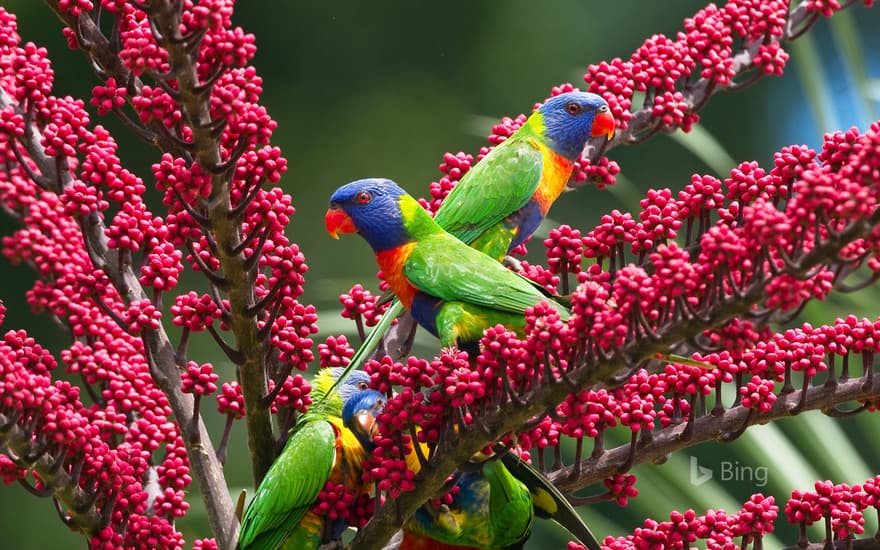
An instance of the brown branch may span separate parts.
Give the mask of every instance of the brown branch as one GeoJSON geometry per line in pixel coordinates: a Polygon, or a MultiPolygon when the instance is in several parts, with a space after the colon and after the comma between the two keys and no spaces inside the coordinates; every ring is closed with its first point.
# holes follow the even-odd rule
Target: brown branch
{"type": "Polygon", "coordinates": [[[10,420],[4,415],[0,413],[0,426],[4,426],[0,433],[0,450],[8,450],[15,456],[20,457],[38,455],[32,464],[20,464],[20,466],[31,469],[37,473],[43,485],[50,490],[53,497],[64,506],[69,521],[69,525],[87,536],[94,536],[101,527],[101,514],[95,509],[93,496],[77,484],[77,480],[62,468],[58,468],[55,460],[50,453],[39,452],[38,443],[34,441],[33,434],[23,429],[15,423],[10,424],[10,420]]]}
{"type": "MultiPolygon", "coordinates": [[[[685,448],[707,441],[718,439],[726,433],[735,431],[745,424],[752,426],[793,416],[805,410],[820,410],[834,404],[865,400],[873,401],[880,398],[880,384],[873,384],[866,389],[863,378],[855,378],[839,383],[836,388],[820,385],[778,396],[769,412],[760,412],[741,406],[728,409],[721,416],[708,414],[695,419],[692,435],[686,440],[682,439],[687,423],[670,426],[653,433],[650,442],[639,445],[634,464],[647,463],[685,448]],[[803,395],[804,403],[800,410],[794,411],[803,395]]],[[[629,443],[604,452],[600,457],[583,459],[580,463],[567,466],[547,474],[548,479],[564,493],[575,492],[620,472],[623,464],[629,459],[630,447],[629,443]],[[579,467],[580,475],[574,475],[579,467]]]]}
{"type": "MultiPolygon", "coordinates": [[[[243,254],[229,254],[224,251],[236,250],[240,243],[240,225],[230,218],[231,205],[229,195],[231,173],[212,174],[212,193],[208,201],[209,227],[219,244],[217,256],[229,286],[230,317],[227,321],[236,339],[236,347],[244,353],[245,358],[241,365],[241,383],[247,410],[248,440],[252,456],[254,481],[258,483],[273,460],[274,439],[268,410],[260,406],[260,400],[267,390],[262,357],[262,343],[258,338],[256,320],[243,313],[255,303],[252,277],[245,268],[243,254]]],[[[197,75],[195,63],[190,49],[197,37],[181,37],[180,32],[180,12],[174,2],[156,2],[144,6],[158,39],[169,55],[170,71],[177,83],[176,94],[186,122],[192,129],[192,142],[184,149],[158,120],[147,126],[157,134],[156,144],[163,150],[187,158],[193,158],[208,171],[222,163],[215,121],[211,120],[207,94],[197,75]]],[[[78,18],[59,8],[57,0],[44,0],[62,21],[84,38],[82,48],[100,70],[120,82],[129,82],[130,97],[138,94],[143,86],[143,82],[123,66],[115,50],[96,24],[87,15],[78,18]]]]}
{"type": "MultiPolygon", "coordinates": [[[[259,484],[274,459],[274,442],[269,409],[262,405],[261,400],[267,390],[264,360],[263,343],[259,336],[256,319],[247,313],[256,303],[252,274],[246,267],[247,259],[242,252],[232,254],[241,245],[241,226],[230,214],[232,208],[230,196],[231,171],[211,174],[212,190],[207,202],[207,213],[209,229],[218,244],[216,253],[227,284],[230,314],[227,322],[235,339],[235,347],[242,355],[243,359],[240,363],[240,381],[245,402],[248,443],[252,461],[252,471],[255,485],[259,484]]],[[[196,161],[210,173],[212,168],[222,164],[219,141],[212,130],[215,122],[210,118],[209,99],[201,90],[195,63],[186,43],[180,36],[180,13],[171,3],[152,3],[150,17],[155,20],[155,27],[165,40],[164,46],[168,52],[171,70],[175,72],[181,110],[192,130],[191,152],[196,161]]]]}

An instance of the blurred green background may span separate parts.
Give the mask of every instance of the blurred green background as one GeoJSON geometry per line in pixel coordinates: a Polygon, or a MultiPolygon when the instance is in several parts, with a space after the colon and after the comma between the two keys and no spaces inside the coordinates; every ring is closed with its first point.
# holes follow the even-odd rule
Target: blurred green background
{"type": "MultiPolygon", "coordinates": [[[[563,0],[543,5],[528,1],[472,2],[459,0],[441,3],[328,1],[324,2],[242,2],[236,7],[235,23],[257,36],[258,52],[254,63],[264,80],[263,102],[279,124],[272,143],[281,147],[291,168],[281,183],[298,209],[287,235],[304,249],[310,268],[304,301],[316,304],[322,313],[320,338],[354,328],[339,318],[337,296],[359,281],[374,289],[376,267],[369,249],[357,237],[331,241],[323,229],[322,219],[329,193],[344,182],[367,176],[391,177],[417,196],[425,196],[445,151],[476,153],[497,118],[527,112],[557,84],[567,81],[579,86],[587,64],[618,56],[626,58],[652,33],[674,34],[702,3],[678,0],[655,2],[628,0],[604,3],[563,0]]],[[[682,188],[694,173],[719,173],[738,161],[754,159],[768,167],[777,148],[794,142],[818,146],[822,132],[874,121],[880,93],[880,35],[880,10],[857,6],[830,21],[822,20],[806,38],[786,48],[793,55],[784,78],[768,77],[746,91],[717,95],[701,113],[700,133],[687,138],[659,136],[635,148],[616,148],[610,155],[622,168],[621,184],[604,191],[585,189],[564,196],[550,212],[553,219],[588,231],[603,213],[615,208],[634,212],[646,188],[682,188]]],[[[627,533],[649,515],[661,521],[673,509],[724,507],[733,512],[756,489],[775,495],[781,506],[793,488],[809,489],[817,477],[855,483],[880,470],[880,441],[876,416],[834,422],[815,413],[752,431],[733,445],[706,444],[676,455],[666,465],[637,467],[641,494],[624,509],[609,504],[584,510],[599,535],[627,533]],[[692,463],[715,471],[714,481],[698,486],[687,482],[692,463]],[[761,480],[760,466],[767,466],[766,488],[761,480]]],[[[0,500],[0,548],[84,547],[84,541],[61,526],[51,505],[14,486],[2,489],[0,500]]],[[[80,54],[67,49],[57,20],[41,3],[30,0],[4,0],[1,4],[18,15],[20,35],[49,49],[56,73],[56,94],[87,98],[97,80],[80,54]]],[[[0,296],[10,309],[4,328],[25,328],[56,353],[70,341],[45,318],[30,314],[23,293],[33,282],[33,273],[0,259],[4,283],[0,296]]],[[[809,306],[804,316],[814,323],[829,322],[844,313],[877,317],[878,289],[809,306]]],[[[98,121],[114,130],[124,163],[150,183],[149,167],[159,155],[125,133],[114,119],[103,117],[98,121]]],[[[234,494],[251,484],[242,424],[234,429],[226,475],[234,494]]],[[[189,540],[210,535],[194,485],[189,515],[177,524],[189,540]]],[[[232,368],[206,339],[195,339],[189,356],[201,362],[212,360],[228,381],[232,368]]],[[[567,538],[543,521],[527,548],[562,548],[567,538]]],[[[218,440],[223,420],[213,414],[209,419],[218,440]]],[[[15,230],[14,222],[0,218],[3,236],[15,230]]],[[[792,544],[794,535],[779,521],[783,540],[792,544]]],[[[429,354],[435,344],[425,340],[421,351],[429,354]]],[[[202,284],[197,277],[182,282],[202,284]]]]}

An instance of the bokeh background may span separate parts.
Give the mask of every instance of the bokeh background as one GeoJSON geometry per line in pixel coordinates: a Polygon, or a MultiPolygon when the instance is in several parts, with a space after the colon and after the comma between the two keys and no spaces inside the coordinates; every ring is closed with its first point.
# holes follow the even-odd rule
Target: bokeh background
{"type": "MultiPolygon", "coordinates": [[[[281,147],[290,164],[281,186],[292,195],[297,209],[288,236],[302,247],[310,267],[303,301],[317,305],[321,314],[319,338],[344,332],[354,339],[352,324],[340,318],[337,296],[358,281],[375,290],[375,263],[367,247],[357,237],[333,241],[324,232],[322,219],[329,193],[344,182],[367,176],[392,177],[416,196],[425,196],[445,151],[476,153],[499,117],[526,112],[560,82],[580,83],[587,64],[618,56],[626,58],[652,33],[674,34],[701,3],[685,0],[592,2],[565,0],[540,4],[526,0],[499,2],[347,2],[240,2],[233,20],[257,37],[258,52],[254,63],[264,80],[263,102],[279,125],[272,142],[281,147]]],[[[769,167],[773,152],[790,143],[821,144],[821,132],[866,125],[877,118],[880,78],[880,10],[857,6],[818,25],[808,36],[786,47],[793,56],[784,77],[768,77],[746,91],[717,95],[702,112],[700,126],[692,135],[659,136],[635,148],[616,148],[609,154],[623,168],[619,185],[602,191],[589,188],[565,195],[550,212],[553,219],[587,231],[611,208],[634,212],[648,187],[681,189],[695,172],[722,174],[740,161],[753,159],[769,167]]],[[[611,503],[583,510],[600,536],[625,534],[649,515],[661,521],[673,509],[737,508],[757,489],[774,495],[782,505],[793,488],[809,489],[817,478],[856,483],[880,471],[880,416],[864,416],[837,422],[814,413],[751,431],[733,445],[705,444],[671,457],[666,464],[636,467],[641,495],[623,509],[611,503]],[[689,482],[691,463],[714,470],[714,480],[699,486],[689,482]]],[[[62,527],[51,504],[13,486],[0,489],[0,548],[20,549],[85,547],[84,540],[62,527]]],[[[56,70],[55,94],[87,98],[97,81],[79,52],[68,51],[57,20],[42,3],[31,0],[1,0],[0,4],[17,14],[23,39],[48,47],[56,70]]],[[[69,337],[46,318],[30,313],[23,294],[33,283],[33,274],[0,258],[0,297],[10,309],[4,328],[25,328],[54,352],[69,344],[69,337]]],[[[816,324],[846,313],[876,317],[880,293],[875,289],[810,305],[803,316],[816,324]]],[[[160,154],[127,135],[113,118],[101,117],[99,122],[115,131],[124,163],[150,183],[150,166],[160,154]]],[[[243,424],[234,428],[226,473],[231,491],[252,490],[243,424]]],[[[210,535],[196,486],[191,487],[191,511],[178,525],[189,540],[210,535]]],[[[232,367],[207,340],[196,339],[189,355],[200,362],[212,361],[226,380],[233,378],[232,367]]],[[[567,539],[556,527],[541,521],[527,548],[563,548],[567,539]]],[[[16,224],[0,217],[0,234],[10,235],[16,224]]],[[[436,350],[436,342],[421,340],[418,348],[424,355],[436,350]]],[[[218,440],[223,420],[213,414],[209,419],[218,440]]],[[[792,544],[794,532],[782,529],[781,539],[792,544]]],[[[192,276],[181,284],[203,284],[192,276]]]]}

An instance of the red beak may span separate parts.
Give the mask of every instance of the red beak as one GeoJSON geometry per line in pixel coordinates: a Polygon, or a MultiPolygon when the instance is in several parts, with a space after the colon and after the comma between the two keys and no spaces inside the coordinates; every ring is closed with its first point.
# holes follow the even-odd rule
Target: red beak
{"type": "Polygon", "coordinates": [[[598,137],[603,135],[607,136],[610,141],[613,138],[615,129],[615,121],[610,111],[596,113],[593,124],[591,135],[594,137],[598,137]]]}
{"type": "Polygon", "coordinates": [[[325,227],[332,238],[337,239],[339,233],[345,234],[356,233],[357,230],[352,220],[342,209],[336,208],[329,208],[325,215],[325,227]]]}

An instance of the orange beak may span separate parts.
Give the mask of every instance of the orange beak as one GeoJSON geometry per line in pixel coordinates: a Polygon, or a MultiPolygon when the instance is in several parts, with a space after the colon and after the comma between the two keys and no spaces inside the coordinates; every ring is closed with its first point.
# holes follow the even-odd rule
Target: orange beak
{"type": "Polygon", "coordinates": [[[360,411],[355,417],[357,423],[361,432],[362,433],[372,439],[379,433],[379,427],[374,414],[379,411],[360,411]]]}
{"type": "Polygon", "coordinates": [[[332,238],[338,239],[338,233],[347,234],[358,232],[351,218],[340,208],[329,208],[325,215],[325,227],[332,238]]]}
{"type": "Polygon", "coordinates": [[[591,135],[595,137],[606,135],[609,140],[613,139],[615,128],[615,120],[609,110],[604,112],[597,113],[594,119],[591,135]]]}

